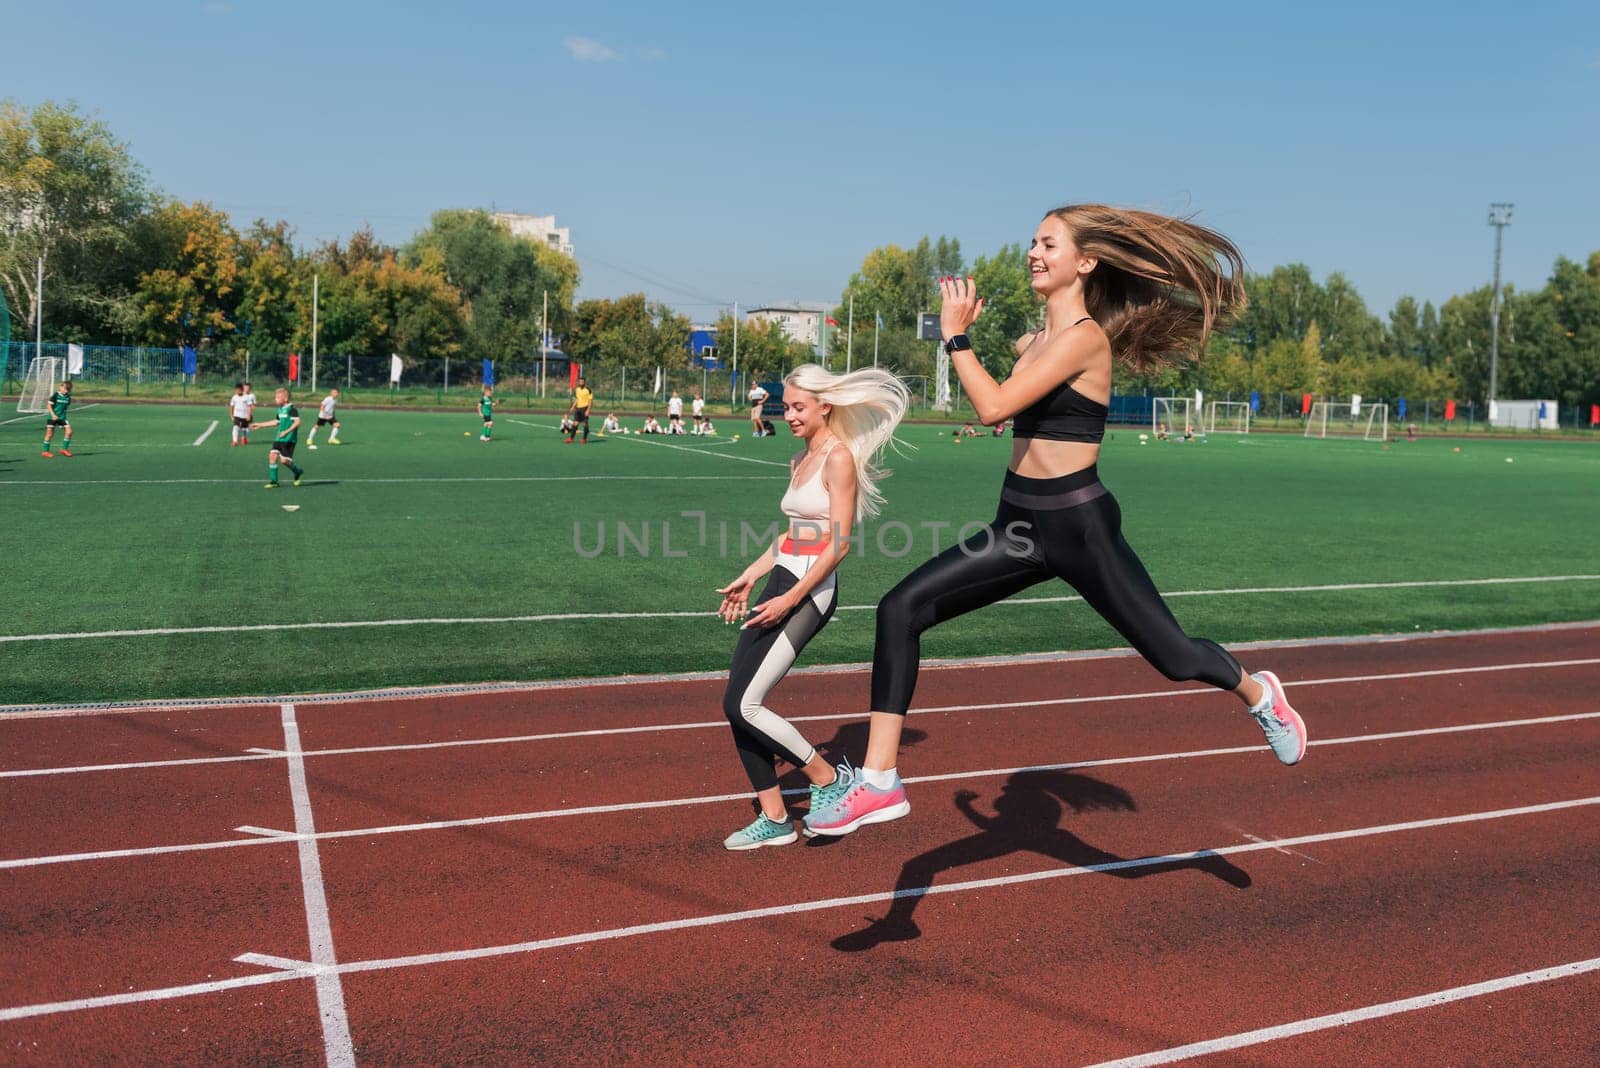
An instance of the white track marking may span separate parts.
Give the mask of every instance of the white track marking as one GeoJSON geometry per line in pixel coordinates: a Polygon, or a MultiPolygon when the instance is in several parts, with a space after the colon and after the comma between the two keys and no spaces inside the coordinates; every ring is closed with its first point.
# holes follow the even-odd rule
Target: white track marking
{"type": "Polygon", "coordinates": [[[204,432],[198,436],[192,444],[195,447],[200,447],[216,428],[219,424],[219,420],[212,420],[210,424],[204,432]]]}
{"type": "Polygon", "coordinates": [[[1437,1006],[1534,984],[1569,978],[1600,970],[1600,958],[1592,958],[1412,997],[1186,1045],[1100,1063],[1091,1068],[1147,1068],[1328,1029],[1437,1006]]]}
{"type": "MultiPolygon", "coordinates": [[[[728,475],[585,475],[581,476],[455,476],[376,478],[338,478],[339,484],[489,483],[599,482],[616,481],[674,482],[679,481],[775,481],[782,476],[728,475]]],[[[255,483],[260,479],[193,478],[189,479],[60,480],[0,480],[0,485],[14,486],[162,485],[214,484],[235,485],[255,483]]],[[[186,446],[150,446],[138,444],[129,444],[110,447],[190,447],[186,446]]]]}
{"type": "Polygon", "coordinates": [[[301,872],[305,912],[312,962],[317,968],[315,983],[327,1062],[330,1068],[344,1068],[355,1063],[341,980],[335,968],[337,963],[324,887],[317,841],[294,705],[286,702],[281,708],[301,872]]]}
{"type": "MultiPolygon", "coordinates": [[[[443,830],[581,816],[630,812],[747,800],[747,792],[636,802],[568,807],[395,825],[385,825],[316,832],[310,837],[323,840],[443,830]]],[[[1179,752],[1080,760],[1059,763],[969,770],[908,777],[903,781],[912,784],[994,778],[1021,773],[1087,769],[1261,753],[1262,745],[1258,744],[1179,752]]],[[[302,840],[303,835],[293,831],[244,825],[234,830],[252,837],[186,845],[142,847],[107,851],[0,860],[0,870],[208,849],[218,849],[302,840]]],[[[1320,747],[1565,723],[1600,719],[1600,711],[1532,718],[1312,740],[1309,746],[1320,747]]],[[[796,797],[807,793],[807,787],[784,789],[783,794],[796,797]]],[[[299,755],[315,756],[315,751],[299,755]]]]}
{"type": "MultiPolygon", "coordinates": [[[[1341,841],[1600,806],[1600,795],[1571,800],[1358,828],[1123,860],[1087,866],[1056,867],[1013,875],[823,899],[572,934],[522,942],[397,957],[344,962],[327,969],[342,974],[390,970],[538,952],[543,950],[892,901],[896,899],[972,892],[1090,874],[1144,868],[1328,842],[1341,841]]],[[[265,975],[71,1001],[0,1008],[0,1021],[47,1015],[105,1006],[185,997],[268,982],[319,975],[323,969],[315,968],[293,972],[283,971],[265,975]]]]}
{"type": "MultiPolygon", "coordinates": [[[[277,704],[289,699],[302,706],[309,704],[350,704],[381,700],[431,700],[450,697],[645,686],[725,679],[725,670],[523,681],[422,685],[351,691],[202,698],[170,698],[126,701],[28,705],[0,705],[0,720],[123,715],[147,711],[217,711],[277,704]]],[[[1440,630],[1230,642],[1229,649],[1259,651],[1402,644],[1443,639],[1558,634],[1600,628],[1598,620],[1465,630],[1440,630]]],[[[922,672],[1006,667],[1136,658],[1138,654],[1129,647],[924,659],[922,672]]],[[[791,669],[790,675],[828,675],[863,674],[871,670],[870,662],[805,665],[791,669]]],[[[271,752],[253,747],[244,752],[271,752]]]]}
{"type": "MultiPolygon", "coordinates": [[[[301,755],[311,757],[369,754],[526,743],[576,738],[722,728],[726,720],[709,720],[491,737],[444,741],[344,747],[305,751],[301,755]]],[[[186,758],[0,771],[0,779],[97,772],[234,763],[283,758],[287,753],[253,747],[243,755],[186,758]]],[[[1283,684],[1288,688],[1524,670],[1543,670],[1600,664],[1600,658],[1471,666],[1408,672],[1301,680],[1283,684]]],[[[909,710],[908,715],[1040,707],[1207,695],[1216,692],[1210,688],[1192,687],[1172,690],[1133,692],[1041,700],[922,707],[909,710]]],[[[790,716],[791,722],[824,722],[861,719],[861,712],[810,716],[790,716]]],[[[1511,720],[1495,724],[1465,725],[1436,729],[1446,731],[1465,730],[1509,724],[1563,721],[1567,716],[1536,720],[1511,720]]]]}
{"type": "MultiPolygon", "coordinates": [[[[30,413],[2,421],[0,421],[0,427],[14,423],[46,417],[49,413],[43,412],[38,413],[30,413]]],[[[75,411],[79,412],[99,406],[100,402],[92,402],[73,409],[75,411]]]]}
{"type": "MultiPolygon", "coordinates": [[[[98,639],[193,634],[438,625],[490,624],[608,620],[655,620],[679,618],[717,618],[714,610],[665,612],[600,612],[548,613],[516,616],[428,618],[154,628],[40,634],[0,635],[0,643],[7,643],[71,639],[98,639]]],[[[1288,593],[1312,593],[1378,589],[1423,588],[1600,581],[1600,574],[1457,580],[1423,580],[1406,582],[1218,589],[1163,592],[1163,598],[1288,593]]],[[[1012,598],[998,602],[996,607],[1077,602],[1083,598],[1074,595],[1044,598],[1012,598]]],[[[839,612],[876,611],[877,604],[838,605],[839,612]]]]}
{"type": "MultiPolygon", "coordinates": [[[[617,440],[696,453],[700,453],[702,449],[697,447],[645,440],[645,436],[630,434],[613,439],[608,436],[607,440],[617,440]]],[[[788,462],[758,459],[749,457],[714,454],[716,458],[789,468],[788,462]]],[[[508,419],[509,422],[536,428],[560,430],[559,426],[553,426],[528,422],[516,419],[508,419]]]]}

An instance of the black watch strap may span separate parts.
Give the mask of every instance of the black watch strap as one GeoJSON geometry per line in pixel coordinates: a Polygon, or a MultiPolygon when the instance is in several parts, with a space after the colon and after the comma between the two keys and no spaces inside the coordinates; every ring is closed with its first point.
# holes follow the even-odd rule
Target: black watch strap
{"type": "Polygon", "coordinates": [[[945,342],[947,352],[954,352],[964,350],[971,350],[972,346],[969,338],[964,332],[953,336],[945,342]]]}

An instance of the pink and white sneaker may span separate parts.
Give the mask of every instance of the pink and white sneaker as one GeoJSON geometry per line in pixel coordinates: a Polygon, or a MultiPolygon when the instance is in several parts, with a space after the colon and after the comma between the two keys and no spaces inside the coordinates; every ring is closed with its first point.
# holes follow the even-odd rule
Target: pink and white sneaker
{"type": "Polygon", "coordinates": [[[1302,718],[1288,702],[1278,676],[1269,671],[1260,671],[1252,675],[1266,690],[1262,703],[1248,711],[1262,727],[1267,741],[1274,754],[1284,765],[1294,765],[1304,757],[1307,745],[1307,731],[1302,718]]]}
{"type": "Polygon", "coordinates": [[[868,783],[858,770],[848,788],[839,795],[813,808],[803,819],[807,836],[844,836],[864,825],[891,821],[907,815],[911,809],[898,773],[889,789],[878,789],[868,783]]]}

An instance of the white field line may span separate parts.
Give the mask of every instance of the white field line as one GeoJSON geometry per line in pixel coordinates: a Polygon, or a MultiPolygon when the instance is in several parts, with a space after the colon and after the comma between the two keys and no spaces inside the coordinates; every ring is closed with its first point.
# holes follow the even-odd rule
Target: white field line
{"type": "MultiPolygon", "coordinates": [[[[341,478],[336,481],[343,484],[489,483],[601,482],[622,481],[671,482],[676,481],[774,481],[782,476],[728,475],[585,475],[581,476],[456,476],[377,478],[341,478]]],[[[0,480],[0,485],[17,486],[159,485],[190,484],[210,484],[233,485],[258,482],[258,479],[195,478],[189,479],[56,480],[0,480]]],[[[181,446],[129,444],[103,446],[97,442],[95,447],[190,447],[181,446]]]]}
{"type": "Polygon", "coordinates": [[[200,447],[216,428],[219,424],[219,420],[212,420],[210,424],[204,432],[198,436],[192,444],[195,447],[200,447]]]}
{"type": "MultiPolygon", "coordinates": [[[[605,620],[657,620],[679,618],[716,618],[715,611],[663,612],[578,612],[489,617],[450,617],[156,628],[39,634],[0,635],[0,643],[8,643],[71,639],[91,639],[249,632],[441,625],[474,625],[605,620]]],[[[1449,580],[1429,580],[1321,585],[1215,589],[1164,592],[1164,598],[1230,596],[1288,593],[1318,593],[1384,589],[1406,589],[1600,581],[1600,575],[1571,575],[1449,580]]],[[[1079,602],[1083,599],[1078,595],[1038,598],[1011,598],[997,602],[997,607],[1079,602]]],[[[839,605],[837,612],[876,611],[877,604],[839,605]]]]}
{"type": "MultiPolygon", "coordinates": [[[[698,447],[646,440],[644,436],[630,434],[613,439],[608,436],[607,440],[617,440],[672,449],[694,453],[702,453],[702,448],[698,447]]],[[[730,455],[713,454],[716,458],[788,468],[789,464],[785,462],[730,455]]],[[[539,424],[511,418],[510,422],[535,428],[559,430],[559,426],[551,426],[547,424],[539,424]]]]}
{"type": "Polygon", "coordinates": [[[1100,1063],[1091,1068],[1147,1068],[1328,1029],[1442,1005],[1534,984],[1569,978],[1600,970],[1600,958],[1592,958],[1416,996],[1280,1025],[1100,1063]]]}
{"type": "Polygon", "coordinates": [[[302,882],[303,897],[312,963],[317,969],[315,984],[327,1062],[330,1068],[346,1068],[355,1064],[354,1054],[340,976],[333,969],[337,964],[312,812],[294,704],[283,703],[281,710],[302,882]]]}
{"type": "MultiPolygon", "coordinates": [[[[749,792],[601,805],[569,807],[415,823],[316,832],[311,838],[325,840],[444,830],[579,816],[643,811],[746,800],[749,792]]],[[[293,831],[245,825],[234,829],[247,838],[168,846],[157,846],[0,860],[0,870],[299,841],[303,835],[293,831]]],[[[971,770],[905,778],[907,784],[993,778],[1021,773],[1108,767],[1261,753],[1260,744],[1193,751],[1095,759],[1005,768],[971,770]]],[[[1312,740],[1312,747],[1356,744],[1600,719],[1600,711],[1534,718],[1312,740]]],[[[782,791],[789,796],[805,795],[807,788],[793,788],[782,791]]]]}
{"type": "MultiPolygon", "coordinates": [[[[331,748],[305,751],[302,755],[312,757],[367,754],[527,743],[565,739],[722,728],[726,719],[588,729],[445,741],[331,748]]],[[[1207,695],[1215,692],[1207,686],[1155,691],[1142,691],[1039,700],[920,707],[909,710],[908,715],[1032,708],[1207,695]]],[[[1544,670],[1600,664],[1600,658],[1482,665],[1381,674],[1297,680],[1284,683],[1285,688],[1424,678],[1492,672],[1544,670]]],[[[125,770],[190,766],[281,759],[287,754],[275,750],[257,749],[238,755],[185,758],[0,771],[0,779],[125,770]]],[[[788,717],[791,722],[824,722],[861,719],[862,712],[788,717]]],[[[1542,722],[1517,720],[1505,723],[1542,722]]],[[[1474,729],[1470,724],[1458,729],[1474,729]]]]}
{"type": "MultiPolygon", "coordinates": [[[[10,425],[9,424],[31,420],[36,420],[47,415],[44,413],[29,413],[16,417],[0,421],[0,426],[10,425]]],[[[100,402],[92,402],[73,409],[73,411],[79,412],[99,406],[100,402]]]]}
{"type": "MultiPolygon", "coordinates": [[[[558,948],[886,902],[896,899],[962,893],[1020,885],[1088,874],[1162,866],[1190,861],[1421,830],[1600,806],[1600,795],[1557,802],[1350,829],[1109,862],[1087,866],[1057,867],[1012,875],[822,899],[601,930],[493,946],[340,963],[332,969],[342,974],[390,970],[522,954],[558,948]]],[[[299,977],[314,978],[326,969],[313,963],[270,960],[271,967],[299,964],[300,971],[279,971],[272,974],[75,1000],[0,1008],[0,1021],[28,1018],[101,1007],[185,997],[299,977]]],[[[260,955],[242,955],[248,963],[267,963],[260,955]]]]}

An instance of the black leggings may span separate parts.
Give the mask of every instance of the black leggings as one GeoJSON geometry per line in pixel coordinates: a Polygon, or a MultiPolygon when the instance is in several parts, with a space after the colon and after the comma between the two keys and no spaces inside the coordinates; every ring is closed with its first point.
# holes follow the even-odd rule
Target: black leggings
{"type": "Polygon", "coordinates": [[[1121,510],[1092,467],[1054,479],[1035,479],[1007,472],[996,518],[988,527],[917,568],[885,596],[878,607],[871,691],[873,711],[905,714],[916,686],[922,632],[939,623],[1003,599],[1050,578],[1063,578],[1152,665],[1172,680],[1198,679],[1231,692],[1241,683],[1243,673],[1236,659],[1212,641],[1188,637],[1174,618],[1137,556],[1121,534],[1121,510]]]}

